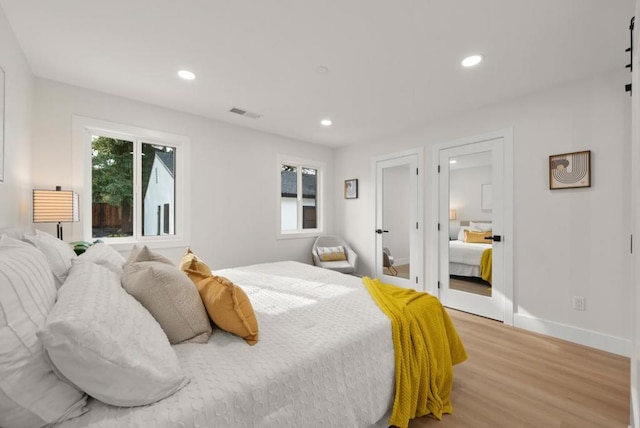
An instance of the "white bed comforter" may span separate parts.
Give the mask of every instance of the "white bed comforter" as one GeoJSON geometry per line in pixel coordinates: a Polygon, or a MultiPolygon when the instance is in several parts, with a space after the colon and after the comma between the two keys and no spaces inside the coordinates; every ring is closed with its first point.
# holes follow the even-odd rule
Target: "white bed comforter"
{"type": "Polygon", "coordinates": [[[463,241],[456,240],[452,241],[449,241],[449,263],[458,263],[476,266],[480,266],[480,264],[483,252],[487,249],[492,248],[492,244],[474,243],[466,243],[463,241]]]}
{"type": "Polygon", "coordinates": [[[259,342],[251,347],[239,338],[216,328],[208,344],[185,344],[174,346],[183,368],[192,381],[176,394],[149,406],[130,408],[116,408],[90,399],[90,411],[82,416],[65,422],[62,427],[350,427],[385,426],[393,398],[394,376],[394,356],[390,322],[369,295],[359,278],[333,272],[294,262],[280,262],[219,271],[215,273],[227,277],[243,288],[250,298],[259,323],[259,342]]]}

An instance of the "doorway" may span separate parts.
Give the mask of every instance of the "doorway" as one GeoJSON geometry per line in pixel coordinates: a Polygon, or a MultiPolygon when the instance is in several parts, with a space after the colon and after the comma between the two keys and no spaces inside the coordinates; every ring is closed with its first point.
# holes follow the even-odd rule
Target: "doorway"
{"type": "Polygon", "coordinates": [[[436,217],[439,226],[435,246],[438,250],[437,279],[439,298],[445,306],[512,324],[513,312],[512,298],[513,294],[513,206],[512,129],[436,146],[434,156],[437,162],[436,217]]]}
{"type": "Polygon", "coordinates": [[[374,232],[376,236],[375,245],[376,275],[381,281],[406,288],[424,289],[423,272],[423,231],[421,226],[423,215],[423,189],[421,168],[422,164],[422,149],[416,150],[385,156],[375,160],[376,194],[376,226],[374,232]]]}

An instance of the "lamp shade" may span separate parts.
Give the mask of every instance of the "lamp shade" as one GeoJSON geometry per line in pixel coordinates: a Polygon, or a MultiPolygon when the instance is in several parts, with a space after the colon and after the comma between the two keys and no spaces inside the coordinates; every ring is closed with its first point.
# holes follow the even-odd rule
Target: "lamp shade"
{"type": "Polygon", "coordinates": [[[450,209],[449,214],[449,219],[452,220],[456,220],[457,218],[457,213],[455,209],[450,209]]]}
{"type": "Polygon", "coordinates": [[[79,213],[78,194],[72,191],[54,190],[41,190],[33,189],[33,223],[61,222],[75,222],[79,221],[79,213]]]}

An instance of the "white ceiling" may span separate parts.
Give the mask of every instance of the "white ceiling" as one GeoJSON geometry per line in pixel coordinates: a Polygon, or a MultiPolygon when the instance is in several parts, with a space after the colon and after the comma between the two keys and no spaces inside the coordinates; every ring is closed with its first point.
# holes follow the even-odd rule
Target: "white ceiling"
{"type": "Polygon", "coordinates": [[[98,1],[76,0],[0,0],[11,26],[36,76],[84,87],[298,139],[337,147],[394,134],[433,120],[561,84],[622,68],[628,62],[629,22],[634,10],[634,0],[234,0],[120,0],[98,1]],[[482,53],[486,60],[474,69],[463,69],[459,62],[470,53],[482,53]],[[234,106],[262,115],[258,120],[235,115],[227,110],[234,106]],[[196,81],[180,80],[175,73],[184,67],[198,74],[196,81]],[[321,127],[319,120],[328,116],[335,122],[331,128],[321,127]],[[328,67],[328,74],[318,74],[317,66],[328,67]]]}

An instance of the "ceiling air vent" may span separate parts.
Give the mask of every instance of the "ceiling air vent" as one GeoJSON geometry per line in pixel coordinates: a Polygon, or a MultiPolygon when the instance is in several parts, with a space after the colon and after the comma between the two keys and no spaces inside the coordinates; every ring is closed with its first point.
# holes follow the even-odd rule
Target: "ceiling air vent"
{"type": "Polygon", "coordinates": [[[259,116],[261,115],[251,112],[249,112],[240,108],[232,107],[229,111],[232,113],[248,117],[254,119],[261,117],[259,116]]]}

